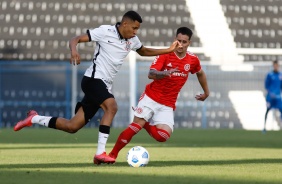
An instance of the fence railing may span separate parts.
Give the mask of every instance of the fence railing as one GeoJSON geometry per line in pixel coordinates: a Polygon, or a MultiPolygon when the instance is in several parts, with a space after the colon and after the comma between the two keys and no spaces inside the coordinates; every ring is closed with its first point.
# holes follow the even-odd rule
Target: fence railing
{"type": "MultiPolygon", "coordinates": [[[[211,93],[209,98],[204,102],[199,102],[194,99],[194,96],[202,91],[195,75],[190,75],[188,81],[184,86],[179,95],[177,103],[177,108],[175,112],[175,128],[245,128],[244,123],[257,124],[260,129],[263,124],[265,105],[263,84],[265,75],[271,68],[271,63],[267,64],[253,64],[253,71],[223,71],[220,66],[206,63],[202,63],[202,67],[206,72],[211,93]],[[249,113],[249,120],[244,117],[240,108],[249,113]],[[234,103],[244,98],[246,102],[242,104],[234,103]],[[255,102],[251,101],[254,95],[258,98],[255,102]]],[[[80,82],[86,68],[89,66],[90,62],[86,61],[77,67],[76,81],[77,85],[74,89],[72,74],[72,66],[68,62],[56,61],[58,62],[42,61],[0,61],[0,127],[12,127],[16,122],[25,117],[28,110],[33,109],[37,110],[39,114],[69,118],[73,115],[72,105],[81,100],[84,95],[80,88],[80,82]],[[73,91],[77,93],[76,98],[72,98],[73,91]]],[[[131,106],[136,102],[143,91],[146,84],[151,81],[147,77],[148,71],[151,61],[143,61],[137,59],[135,72],[132,72],[132,67],[129,62],[125,61],[114,82],[113,88],[113,92],[118,104],[119,109],[113,123],[113,127],[125,127],[132,121],[131,112],[131,106]],[[132,81],[130,75],[135,77],[132,81]],[[130,89],[132,84],[135,89],[130,89]]],[[[97,126],[103,113],[101,109],[86,127],[93,127],[97,126]]],[[[276,122],[272,120],[272,124],[276,122]]]]}

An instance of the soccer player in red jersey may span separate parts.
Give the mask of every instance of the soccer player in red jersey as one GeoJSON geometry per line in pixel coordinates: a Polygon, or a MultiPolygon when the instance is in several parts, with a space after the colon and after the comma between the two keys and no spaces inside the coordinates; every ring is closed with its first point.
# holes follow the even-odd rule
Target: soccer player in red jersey
{"type": "Polygon", "coordinates": [[[195,96],[196,100],[203,101],[209,96],[209,90],[205,72],[202,69],[198,57],[192,53],[187,51],[193,33],[188,27],[181,27],[177,29],[175,41],[176,40],[181,43],[175,50],[174,52],[157,56],[151,65],[148,78],[154,80],[146,86],[145,91],[140,98],[137,106],[135,109],[133,122],[120,134],[112,150],[109,155],[110,157],[117,158],[119,151],[128,144],[134,135],[135,135],[143,128],[156,140],[160,142],[164,142],[169,138],[173,131],[174,121],[174,117],[173,113],[178,94],[188,78],[189,73],[194,74],[196,73],[198,80],[204,92],[203,94],[199,94],[195,96]]]}

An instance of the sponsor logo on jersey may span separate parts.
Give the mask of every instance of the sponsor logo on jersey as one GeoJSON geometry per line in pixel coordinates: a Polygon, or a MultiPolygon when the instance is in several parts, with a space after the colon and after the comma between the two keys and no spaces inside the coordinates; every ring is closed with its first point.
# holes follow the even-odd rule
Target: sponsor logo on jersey
{"type": "Polygon", "coordinates": [[[171,75],[175,76],[186,77],[188,77],[188,74],[176,72],[175,72],[171,75]]]}

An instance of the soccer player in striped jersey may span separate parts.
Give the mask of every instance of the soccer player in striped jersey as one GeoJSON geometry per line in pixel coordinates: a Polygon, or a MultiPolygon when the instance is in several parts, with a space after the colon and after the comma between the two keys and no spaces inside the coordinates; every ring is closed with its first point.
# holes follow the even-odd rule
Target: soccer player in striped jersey
{"type": "Polygon", "coordinates": [[[80,64],[80,56],[76,48],[78,43],[87,42],[96,42],[96,46],[94,51],[92,63],[87,69],[81,82],[81,88],[85,95],[81,102],[77,103],[74,116],[70,120],[63,118],[38,115],[36,111],[32,110],[28,112],[27,118],[19,122],[14,126],[14,130],[18,131],[25,127],[37,124],[71,133],[75,133],[89,122],[99,109],[102,108],[104,113],[99,126],[98,144],[96,153],[93,160],[94,164],[107,163],[114,163],[115,159],[107,155],[105,151],[106,142],[110,133],[110,126],[117,111],[117,104],[112,91],[113,80],[120,68],[125,58],[131,50],[135,51],[142,56],[155,56],[172,52],[180,43],[177,41],[173,42],[169,48],[159,49],[148,48],[143,46],[136,34],[139,29],[142,22],[141,16],[136,11],[128,11],[123,16],[121,21],[114,25],[103,25],[98,28],[92,29],[88,29],[86,34],[74,37],[70,40],[69,45],[71,52],[71,58],[70,63],[75,65],[80,64]]]}
{"type": "Polygon", "coordinates": [[[133,122],[120,134],[112,150],[108,155],[116,159],[120,150],[128,144],[134,135],[135,135],[143,128],[147,131],[149,135],[159,142],[164,142],[169,139],[173,131],[174,125],[174,117],[173,112],[176,108],[175,105],[179,92],[187,80],[189,73],[196,74],[204,93],[195,95],[196,100],[203,101],[209,96],[209,90],[205,72],[202,70],[200,62],[197,56],[192,53],[187,51],[193,33],[188,27],[181,27],[177,29],[175,41],[176,40],[181,43],[175,50],[174,52],[157,56],[152,63],[149,71],[148,78],[154,80],[147,85],[144,92],[140,98],[137,106],[135,109],[133,122]]]}

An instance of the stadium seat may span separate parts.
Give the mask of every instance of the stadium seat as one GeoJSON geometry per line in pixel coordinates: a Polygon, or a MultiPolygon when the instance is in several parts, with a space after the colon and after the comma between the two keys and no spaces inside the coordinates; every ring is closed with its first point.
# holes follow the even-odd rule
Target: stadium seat
{"type": "MultiPolygon", "coordinates": [[[[141,27],[139,36],[144,45],[151,46],[166,46],[170,45],[177,27],[185,25],[194,30],[194,26],[191,20],[185,1],[181,0],[172,2],[168,0],[151,2],[150,0],[145,0],[134,2],[127,0],[120,3],[113,1],[105,2],[101,0],[96,1],[84,0],[81,2],[59,2],[54,0],[44,1],[37,1],[33,0],[26,2],[22,2],[3,0],[0,4],[0,22],[1,20],[0,32],[3,36],[2,43],[5,48],[3,53],[1,53],[1,58],[6,59],[35,60],[64,60],[68,59],[69,51],[67,47],[68,40],[72,37],[86,32],[86,29],[98,27],[102,24],[114,24],[121,19],[121,12],[131,9],[138,11],[142,16],[144,20],[141,27]]],[[[87,46],[80,49],[82,60],[90,60],[93,48],[93,43],[91,46],[87,46]]],[[[201,46],[200,40],[195,32],[193,38],[192,46],[197,47],[201,46]]],[[[204,54],[201,54],[201,58],[207,60],[204,54]]]]}

